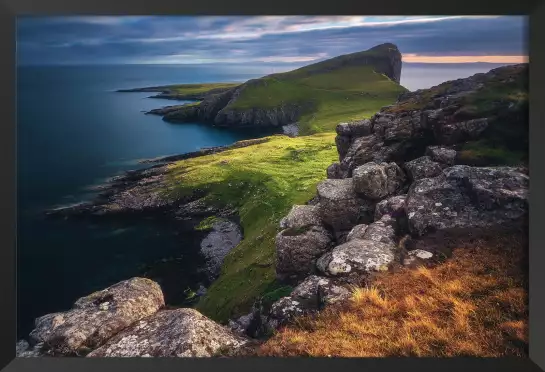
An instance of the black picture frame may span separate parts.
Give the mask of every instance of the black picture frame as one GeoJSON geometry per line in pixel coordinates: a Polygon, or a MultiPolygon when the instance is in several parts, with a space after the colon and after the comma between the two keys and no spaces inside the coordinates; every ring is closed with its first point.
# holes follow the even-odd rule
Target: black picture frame
{"type": "Polygon", "coordinates": [[[545,2],[525,0],[506,2],[494,0],[461,0],[450,2],[440,2],[428,0],[389,0],[369,2],[345,0],[321,2],[302,0],[276,0],[272,2],[207,0],[192,1],[182,0],[132,0],[124,1],[98,0],[78,2],[67,0],[1,0],[0,5],[0,33],[2,53],[0,73],[3,111],[0,126],[0,157],[2,177],[0,184],[0,209],[2,221],[0,225],[0,369],[7,371],[74,371],[111,371],[214,370],[252,371],[305,370],[330,370],[431,371],[545,371],[545,290],[545,271],[541,266],[545,259],[545,231],[540,225],[545,219],[544,191],[545,127],[544,81],[545,59],[543,52],[545,29],[545,2]],[[530,232],[529,299],[530,313],[529,358],[455,358],[443,359],[421,358],[342,359],[300,358],[251,358],[239,359],[213,358],[201,359],[177,358],[128,358],[124,359],[112,358],[15,358],[16,326],[16,112],[15,22],[18,15],[46,15],[78,14],[145,15],[157,14],[230,15],[342,15],[353,14],[376,15],[485,15],[490,14],[529,15],[530,95],[530,232]]]}

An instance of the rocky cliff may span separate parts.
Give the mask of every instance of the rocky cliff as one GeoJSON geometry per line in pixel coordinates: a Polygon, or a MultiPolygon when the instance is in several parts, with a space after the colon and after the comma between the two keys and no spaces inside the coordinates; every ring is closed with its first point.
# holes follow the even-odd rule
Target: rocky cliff
{"type": "MultiPolygon", "coordinates": [[[[422,263],[449,257],[449,247],[444,238],[452,236],[477,236],[495,231],[526,228],[529,178],[526,165],[527,143],[527,65],[515,65],[495,69],[487,73],[444,83],[434,88],[403,94],[394,105],[385,107],[370,119],[337,125],[336,143],[339,159],[324,172],[327,178],[317,185],[315,197],[305,205],[295,205],[277,227],[275,268],[277,279],[294,287],[291,293],[271,303],[259,298],[250,313],[221,326],[191,309],[166,310],[160,286],[148,279],[134,278],[78,300],[70,311],[46,315],[36,320],[36,328],[30,335],[29,343],[21,340],[17,346],[19,356],[56,355],[121,356],[211,356],[227,352],[234,355],[248,344],[250,338],[266,337],[298,316],[322,310],[326,305],[349,299],[351,286],[371,284],[375,273],[400,266],[415,267],[422,263]]],[[[161,207],[155,194],[147,192],[148,183],[161,182],[162,166],[135,174],[139,193],[127,193],[123,180],[109,196],[109,203],[77,208],[73,211],[104,214],[161,207]]],[[[203,209],[196,199],[184,205],[183,211],[203,209]]]]}

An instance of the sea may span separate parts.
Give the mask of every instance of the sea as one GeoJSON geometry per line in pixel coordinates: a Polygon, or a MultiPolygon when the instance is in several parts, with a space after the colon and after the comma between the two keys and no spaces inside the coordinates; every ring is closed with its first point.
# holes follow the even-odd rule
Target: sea
{"type": "MultiPolygon", "coordinates": [[[[18,66],[17,74],[17,334],[24,339],[33,328],[35,318],[50,313],[68,310],[77,298],[142,273],[142,267],[167,258],[182,261],[181,270],[188,273],[181,286],[194,286],[190,274],[194,268],[195,252],[185,252],[183,242],[169,226],[145,223],[126,225],[45,219],[44,211],[50,208],[76,203],[93,198],[93,187],[125,171],[142,167],[139,160],[195,151],[201,148],[226,145],[243,139],[254,138],[259,134],[221,129],[197,123],[175,124],[166,123],[159,116],[143,114],[150,109],[181,103],[168,100],[147,98],[154,93],[120,93],[115,91],[123,89],[186,83],[241,82],[273,72],[282,72],[282,66],[272,70],[270,66],[166,65],[96,65],[92,66],[18,66]]],[[[487,64],[446,65],[404,64],[400,83],[411,90],[431,87],[447,80],[466,77],[498,66],[487,64]]]]}

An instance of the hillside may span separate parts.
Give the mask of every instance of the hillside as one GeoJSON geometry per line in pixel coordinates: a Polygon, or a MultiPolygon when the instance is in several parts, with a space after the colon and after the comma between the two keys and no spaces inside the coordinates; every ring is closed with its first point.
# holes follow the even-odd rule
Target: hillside
{"type": "Polygon", "coordinates": [[[300,134],[308,134],[333,130],[336,122],[360,119],[371,115],[381,107],[393,103],[400,94],[407,90],[399,85],[401,71],[401,55],[396,46],[392,44],[382,44],[366,51],[340,56],[285,73],[273,74],[230,88],[222,87],[218,90],[217,84],[209,85],[210,91],[201,91],[198,96],[187,92],[186,86],[158,87],[132,91],[162,91],[157,97],[182,99],[203,98],[199,104],[185,106],[176,106],[165,109],[152,110],[151,113],[164,115],[164,120],[171,122],[199,121],[227,127],[262,126],[282,126],[298,122],[300,134]]]}
{"type": "MultiPolygon", "coordinates": [[[[297,137],[277,136],[247,141],[190,158],[177,158],[112,180],[95,201],[50,212],[63,218],[160,218],[163,223],[184,223],[194,230],[214,232],[217,220],[238,218],[245,238],[224,256],[220,274],[196,305],[196,309],[173,309],[166,289],[149,280],[134,278],[78,300],[70,311],[40,317],[30,338],[37,346],[22,353],[104,356],[212,356],[220,354],[374,356],[394,355],[457,356],[525,355],[527,319],[525,269],[525,248],[529,177],[527,170],[527,64],[503,67],[428,89],[402,94],[394,105],[384,107],[367,119],[336,124],[336,132],[297,137]]],[[[315,78],[322,67],[292,74],[315,78]]]]}

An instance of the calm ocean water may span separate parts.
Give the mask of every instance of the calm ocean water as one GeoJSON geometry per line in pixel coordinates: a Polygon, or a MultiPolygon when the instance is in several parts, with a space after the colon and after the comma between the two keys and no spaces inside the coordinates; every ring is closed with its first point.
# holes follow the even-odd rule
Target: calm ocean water
{"type": "MultiPolygon", "coordinates": [[[[147,99],[150,93],[115,93],[117,89],[184,83],[243,81],[273,72],[266,68],[234,68],[133,65],[125,66],[19,67],[18,72],[17,111],[18,177],[17,275],[18,297],[18,336],[25,337],[32,328],[34,319],[47,313],[66,310],[78,297],[138,274],[140,265],[183,254],[183,246],[168,228],[159,226],[122,226],[45,220],[42,211],[53,206],[77,202],[90,196],[86,189],[126,170],[138,168],[138,159],[189,152],[204,147],[224,145],[253,136],[247,133],[231,132],[196,124],[173,125],[163,122],[159,116],[144,115],[142,111],[175,103],[167,100],[147,99]]],[[[445,80],[468,76],[477,72],[484,72],[495,66],[465,67],[426,67],[405,65],[401,84],[412,90],[435,85],[445,80]]]]}

